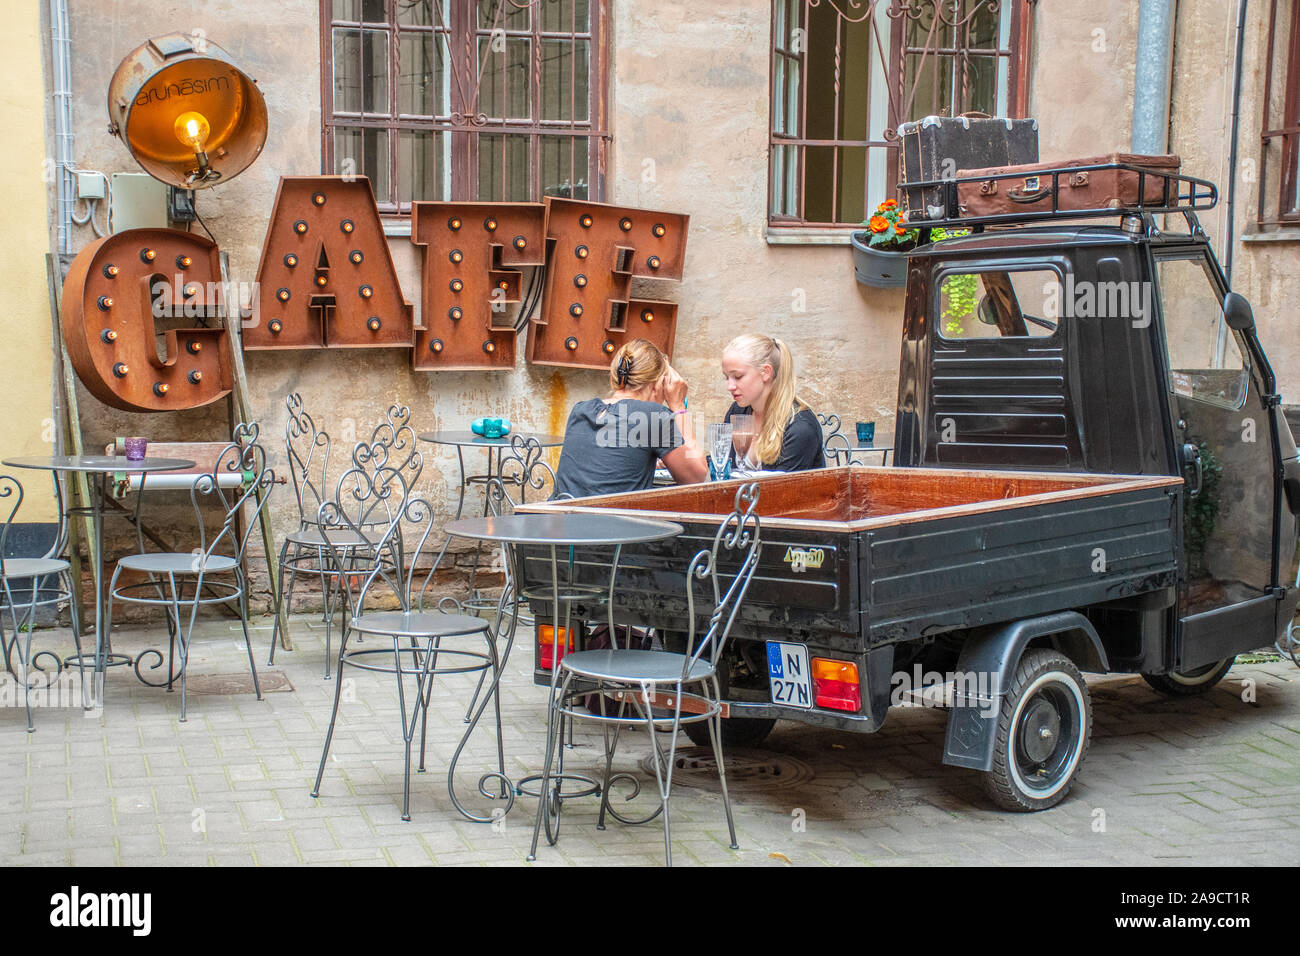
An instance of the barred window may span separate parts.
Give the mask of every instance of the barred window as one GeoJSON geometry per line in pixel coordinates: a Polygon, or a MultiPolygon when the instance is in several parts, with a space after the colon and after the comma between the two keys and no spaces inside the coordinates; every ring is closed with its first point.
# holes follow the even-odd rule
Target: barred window
{"type": "Polygon", "coordinates": [[[770,226],[858,226],[877,203],[892,194],[897,181],[897,127],[901,122],[929,115],[959,115],[967,111],[1020,118],[1026,111],[1032,0],[773,0],[773,37],[769,196],[770,226]]]}
{"type": "Polygon", "coordinates": [[[406,214],[415,200],[537,201],[547,195],[603,200],[606,157],[606,0],[322,0],[323,169],[334,173],[367,175],[383,212],[406,214]]]}
{"type": "Polygon", "coordinates": [[[1259,223],[1263,225],[1294,224],[1300,221],[1300,0],[1271,0],[1263,107],[1261,161],[1259,181],[1259,223]]]}

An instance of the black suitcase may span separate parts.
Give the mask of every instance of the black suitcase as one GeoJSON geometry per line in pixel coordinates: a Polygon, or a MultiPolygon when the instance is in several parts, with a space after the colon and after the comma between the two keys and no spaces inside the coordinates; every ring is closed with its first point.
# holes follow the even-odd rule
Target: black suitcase
{"type": "Polygon", "coordinates": [[[1014,119],[977,116],[945,117],[930,116],[900,125],[900,203],[909,222],[958,218],[955,190],[945,185],[908,188],[908,183],[955,179],[958,170],[1038,163],[1038,127],[1035,119],[1014,119]]]}

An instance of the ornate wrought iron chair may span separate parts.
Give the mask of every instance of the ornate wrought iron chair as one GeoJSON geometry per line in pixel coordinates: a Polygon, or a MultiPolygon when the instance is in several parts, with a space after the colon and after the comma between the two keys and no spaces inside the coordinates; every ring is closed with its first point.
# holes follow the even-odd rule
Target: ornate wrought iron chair
{"type": "MultiPolygon", "coordinates": [[[[340,672],[346,666],[396,675],[405,746],[403,820],[410,820],[409,806],[412,741],[417,724],[421,729],[421,766],[423,771],[424,732],[433,679],[437,675],[497,671],[499,661],[487,618],[423,608],[432,571],[419,568],[419,559],[432,532],[434,511],[427,501],[411,494],[412,487],[403,468],[382,463],[372,469],[364,460],[342,476],[336,499],[322,504],[318,524],[331,564],[339,573],[340,589],[345,599],[338,663],[340,672]],[[369,534],[358,517],[382,513],[390,516],[370,551],[355,544],[369,534]],[[391,646],[348,647],[352,636],[370,635],[391,638],[391,646]],[[483,650],[442,646],[445,640],[469,637],[483,640],[483,650]],[[397,610],[374,609],[375,597],[385,592],[397,599],[397,610]],[[377,559],[382,554],[404,555],[409,549],[410,562],[377,559]],[[404,523],[408,539],[406,547],[395,544],[404,523]],[[407,691],[410,678],[414,680],[413,694],[407,691]],[[391,654],[391,665],[380,659],[391,654]]],[[[333,708],[312,797],[318,796],[338,715],[342,680],[337,683],[333,708]]],[[[500,740],[500,713],[497,709],[497,733],[500,740]]]]}
{"type": "MultiPolygon", "coordinates": [[[[281,600],[289,600],[297,573],[315,574],[320,580],[324,606],[323,619],[326,630],[325,679],[331,676],[331,646],[338,572],[328,559],[319,523],[320,507],[331,499],[323,492],[326,487],[330,440],[327,434],[318,430],[303,409],[299,395],[291,394],[287,400],[290,416],[286,429],[286,445],[300,511],[300,529],[285,536],[280,555],[279,568],[281,600]],[[284,579],[286,573],[290,579],[286,590],[284,579]],[[319,481],[317,475],[315,460],[319,465],[319,481]]],[[[352,467],[386,468],[390,462],[400,460],[396,467],[413,486],[424,465],[416,446],[416,436],[410,425],[410,407],[394,405],[389,408],[385,420],[373,430],[370,442],[360,442],[353,448],[352,467]]],[[[355,567],[359,558],[380,537],[390,518],[385,499],[373,500],[374,511],[355,516],[359,534],[350,563],[355,567]]],[[[402,537],[400,525],[383,558],[401,564],[402,537]]],[[[274,664],[280,616],[276,614],[268,662],[274,664]]]]}
{"type": "Polygon", "coordinates": [[[190,493],[199,533],[199,546],[188,552],[145,552],[142,536],[138,539],[142,552],[119,559],[111,579],[105,618],[105,633],[110,633],[114,601],[162,607],[168,615],[169,647],[166,657],[157,648],[143,651],[133,664],[137,677],[146,684],[169,687],[179,678],[181,689],[181,722],[187,720],[186,671],[191,639],[200,607],[222,604],[234,606],[239,615],[257,699],[262,700],[248,629],[248,585],[243,568],[243,557],[253,528],[274,484],[274,473],[267,463],[265,449],[257,443],[258,425],[241,423],[236,426],[231,443],[217,456],[212,472],[196,477],[190,493]],[[157,657],[155,668],[167,662],[167,681],[158,683],[148,680],[139,668],[148,654],[157,657]],[[215,504],[223,510],[221,529],[209,538],[203,514],[215,504]],[[118,585],[123,570],[143,573],[147,581],[118,585]],[[224,479],[235,473],[243,479],[232,485],[224,479]],[[190,609],[188,622],[182,621],[182,607],[190,609]],[[250,514],[243,513],[248,504],[254,505],[250,514]]]}
{"type": "Polygon", "coordinates": [[[826,459],[833,466],[839,466],[854,463],[852,452],[852,445],[848,437],[841,431],[842,425],[840,417],[832,413],[828,414],[816,413],[818,421],[822,428],[823,438],[823,451],[826,459]]]}
{"type": "Polygon", "coordinates": [[[605,766],[598,826],[603,829],[606,813],[625,823],[646,823],[663,813],[666,862],[671,865],[669,801],[679,728],[685,723],[707,721],[717,766],[732,848],[737,846],[720,742],[721,696],[716,667],[758,563],[761,548],[759,519],[756,513],[759,491],[756,482],[737,489],[733,511],[718,529],[710,546],[696,553],[685,573],[689,629],[684,652],[611,648],[565,654],[557,663],[562,672],[549,700],[546,751],[536,823],[528,859],[534,859],[540,834],[545,826],[549,845],[556,842],[563,799],[553,769],[567,720],[598,721],[604,734],[605,766]],[[619,774],[612,773],[613,760],[624,725],[644,725],[649,732],[661,807],[644,820],[625,820],[609,804],[610,784],[619,774]],[[701,585],[711,601],[707,630],[697,642],[696,585],[701,585]],[[701,699],[701,713],[682,713],[683,691],[701,699]],[[600,702],[597,714],[589,712],[583,704],[593,686],[600,702]],[[617,714],[606,713],[608,695],[620,700],[617,714]],[[668,688],[668,702],[656,700],[658,687],[668,688]],[[735,569],[720,569],[720,560],[739,562],[735,569]],[[659,730],[668,731],[666,755],[660,737],[659,730]],[[636,714],[626,712],[630,702],[636,714]]]}
{"type": "Polygon", "coordinates": [[[34,732],[30,690],[34,672],[43,671],[38,662],[43,657],[51,658],[55,668],[51,681],[62,673],[63,663],[53,651],[39,651],[34,658],[31,650],[37,608],[53,606],[66,602],[72,603],[71,624],[80,676],[83,706],[90,707],[80,640],[80,624],[75,603],[69,562],[61,557],[67,542],[67,524],[64,514],[63,491],[59,475],[56,471],[53,475],[59,522],[55,540],[44,554],[32,557],[10,555],[16,544],[11,533],[24,498],[23,486],[14,476],[0,474],[0,514],[8,505],[0,539],[0,644],[3,648],[6,670],[23,683],[28,732],[34,732]],[[13,661],[16,652],[20,669],[15,669],[13,661]],[[5,632],[5,617],[9,620],[9,636],[5,632]]]}
{"type": "MultiPolygon", "coordinates": [[[[288,414],[285,430],[286,456],[298,510],[300,532],[313,528],[321,504],[326,498],[331,439],[328,433],[318,429],[312,417],[307,413],[300,394],[291,392],[286,399],[288,414]]],[[[328,623],[331,612],[329,606],[329,582],[321,562],[319,550],[293,541],[291,534],[283,541],[278,560],[279,586],[277,592],[282,603],[292,607],[292,593],[299,573],[313,573],[319,576],[325,605],[324,620],[328,623]],[[288,574],[287,592],[285,579],[288,574]]],[[[274,665],[275,650],[279,640],[280,609],[277,605],[273,628],[268,665],[274,665]]]]}

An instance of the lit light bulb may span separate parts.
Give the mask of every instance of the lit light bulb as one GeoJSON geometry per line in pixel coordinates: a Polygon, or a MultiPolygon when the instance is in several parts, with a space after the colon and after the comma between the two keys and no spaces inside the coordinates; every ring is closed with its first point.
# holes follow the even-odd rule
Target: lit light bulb
{"type": "Polygon", "coordinates": [[[206,149],[207,141],[211,131],[208,119],[202,114],[195,111],[186,111],[177,116],[173,126],[174,133],[180,142],[194,152],[198,164],[197,169],[191,170],[187,177],[187,185],[219,178],[221,173],[210,168],[206,149]]]}
{"type": "Polygon", "coordinates": [[[435,353],[440,353],[444,347],[442,340],[436,338],[431,340],[429,349],[435,353]]]}
{"type": "Polygon", "coordinates": [[[210,125],[206,117],[195,111],[187,111],[179,115],[174,122],[174,132],[179,141],[197,153],[205,149],[207,139],[210,134],[210,125]]]}

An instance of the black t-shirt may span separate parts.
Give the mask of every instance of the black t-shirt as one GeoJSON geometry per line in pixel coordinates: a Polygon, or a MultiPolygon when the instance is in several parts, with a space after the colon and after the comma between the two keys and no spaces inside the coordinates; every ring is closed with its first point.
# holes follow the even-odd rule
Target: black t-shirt
{"type": "MultiPolygon", "coordinates": [[[[792,418],[786,426],[778,459],[775,463],[762,463],[762,469],[777,471],[798,471],[826,467],[821,428],[814,413],[805,406],[792,418]]],[[[753,414],[752,407],[741,407],[734,401],[723,420],[729,422],[734,414],[753,414]]],[[[733,451],[733,463],[736,458],[733,451]]]]}
{"type": "Polygon", "coordinates": [[[652,487],[656,460],[685,443],[673,413],[662,404],[631,399],[607,403],[599,397],[575,404],[567,422],[561,455],[556,472],[555,496],[566,494],[579,497],[635,491],[652,487]]]}

